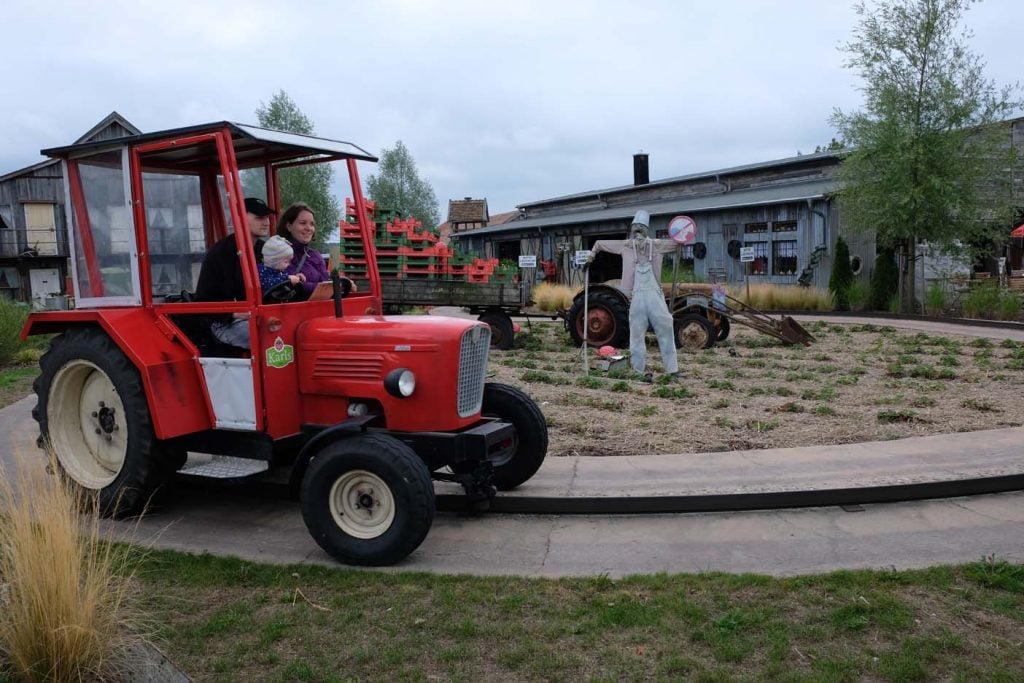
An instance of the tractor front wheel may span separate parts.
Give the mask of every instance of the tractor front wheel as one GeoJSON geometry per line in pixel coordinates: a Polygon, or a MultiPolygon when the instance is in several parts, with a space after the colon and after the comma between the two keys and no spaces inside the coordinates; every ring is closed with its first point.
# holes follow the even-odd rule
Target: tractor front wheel
{"type": "Polygon", "coordinates": [[[393,564],[405,558],[421,544],[431,527],[435,509],[434,489],[427,467],[411,448],[393,437],[383,434],[361,434],[329,443],[316,453],[304,476],[301,488],[301,504],[304,521],[314,540],[330,555],[347,564],[376,566],[393,564]]]}
{"type": "Polygon", "coordinates": [[[675,340],[678,348],[704,349],[714,346],[718,332],[708,319],[699,313],[686,313],[676,318],[674,322],[675,340]]]}
{"type": "Polygon", "coordinates": [[[548,446],[548,432],[545,418],[536,403],[527,395],[515,387],[498,383],[486,383],[481,412],[484,417],[496,417],[513,425],[516,431],[511,446],[504,456],[492,461],[494,468],[494,485],[500,490],[510,490],[530,479],[538,470],[545,459],[548,446]]]}
{"type": "Polygon", "coordinates": [[[57,337],[40,360],[41,373],[33,385],[38,401],[33,413],[40,427],[40,446],[51,450],[61,473],[83,491],[98,493],[100,510],[105,514],[126,514],[140,511],[173,467],[165,450],[155,438],[147,402],[138,371],[107,335],[95,328],[72,329],[57,337]]]}

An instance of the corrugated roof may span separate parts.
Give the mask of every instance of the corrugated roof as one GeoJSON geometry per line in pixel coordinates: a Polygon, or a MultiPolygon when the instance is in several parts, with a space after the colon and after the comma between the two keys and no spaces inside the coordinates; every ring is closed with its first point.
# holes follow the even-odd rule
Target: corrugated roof
{"type": "Polygon", "coordinates": [[[706,171],[663,179],[640,185],[633,184],[597,190],[593,190],[517,205],[517,208],[526,208],[590,197],[600,195],[605,196],[623,192],[634,191],[640,188],[648,188],[719,176],[724,176],[782,166],[787,166],[833,158],[839,159],[851,150],[832,150],[795,156],[771,161],[759,162],[716,170],[706,171]]]}
{"type": "Polygon", "coordinates": [[[838,181],[830,179],[799,183],[795,183],[706,195],[695,196],[655,202],[638,202],[606,209],[582,211],[509,222],[499,226],[491,226],[459,232],[457,237],[465,237],[534,228],[548,228],[586,223],[605,222],[631,218],[637,209],[645,209],[653,216],[717,210],[797,202],[821,198],[835,192],[839,186],[838,181]]]}

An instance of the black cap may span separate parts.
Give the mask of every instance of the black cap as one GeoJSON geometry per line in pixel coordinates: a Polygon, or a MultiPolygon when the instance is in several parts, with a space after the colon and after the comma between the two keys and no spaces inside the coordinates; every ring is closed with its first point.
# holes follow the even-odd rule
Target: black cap
{"type": "Polygon", "coordinates": [[[250,197],[245,199],[245,207],[247,212],[259,217],[264,217],[272,214],[271,210],[265,202],[258,198],[254,198],[250,197]]]}

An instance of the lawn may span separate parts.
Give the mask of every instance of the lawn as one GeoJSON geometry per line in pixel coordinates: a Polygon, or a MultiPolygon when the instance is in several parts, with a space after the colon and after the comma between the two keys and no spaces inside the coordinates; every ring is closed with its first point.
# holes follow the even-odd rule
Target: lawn
{"type": "Polygon", "coordinates": [[[468,681],[570,680],[837,681],[1024,680],[1024,568],[988,558],[969,565],[913,571],[843,571],[821,576],[779,579],[752,575],[660,575],[619,580],[494,578],[374,572],[307,566],[266,566],[230,559],[155,551],[144,558],[136,578],[137,596],[153,627],[155,640],[176,664],[196,680],[229,681],[463,680],[468,681]]]}

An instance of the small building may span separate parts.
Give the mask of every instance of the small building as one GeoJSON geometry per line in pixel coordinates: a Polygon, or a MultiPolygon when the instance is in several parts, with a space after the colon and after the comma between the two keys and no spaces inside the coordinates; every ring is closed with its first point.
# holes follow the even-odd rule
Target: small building
{"type": "MultiPolygon", "coordinates": [[[[0,176],[0,295],[16,301],[31,302],[38,307],[45,307],[49,298],[66,294],[66,280],[69,272],[66,216],[65,211],[65,191],[60,160],[50,159],[16,171],[0,176]]],[[[75,143],[97,141],[140,134],[139,130],[115,111],[106,117],[78,139],[75,143]]]]}
{"type": "MultiPolygon", "coordinates": [[[[634,184],[549,199],[520,205],[518,218],[499,226],[490,226],[453,234],[454,243],[465,250],[503,259],[514,259],[521,255],[536,255],[561,282],[580,285],[583,275],[573,255],[578,251],[589,250],[597,239],[623,239],[628,233],[629,224],[638,208],[649,211],[654,235],[666,237],[670,220],[685,214],[695,220],[697,231],[695,242],[679,247],[680,265],[691,269],[695,278],[706,281],[741,282],[746,275],[756,282],[826,286],[830,270],[830,250],[842,229],[833,196],[839,186],[834,174],[840,162],[840,152],[828,151],[771,161],[649,182],[647,154],[634,156],[634,184]],[[739,261],[741,247],[753,248],[755,259],[750,265],[739,261]]],[[[602,252],[591,267],[593,280],[606,280],[621,277],[621,259],[602,252]]],[[[868,239],[845,235],[860,269],[871,269],[874,261],[873,243],[868,239]]]]}

